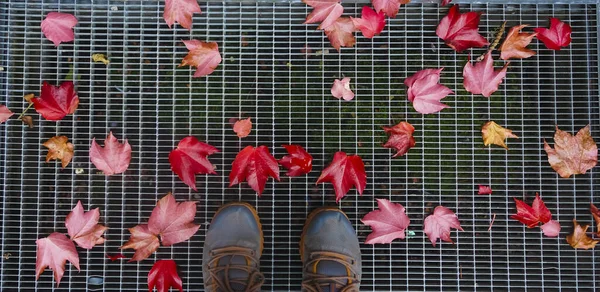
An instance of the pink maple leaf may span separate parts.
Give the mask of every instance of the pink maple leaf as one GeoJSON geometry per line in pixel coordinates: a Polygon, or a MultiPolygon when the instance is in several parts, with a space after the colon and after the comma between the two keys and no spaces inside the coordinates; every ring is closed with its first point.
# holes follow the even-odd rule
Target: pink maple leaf
{"type": "Polygon", "coordinates": [[[196,0],[166,0],[165,3],[163,17],[170,29],[175,22],[177,22],[183,27],[191,31],[192,21],[192,17],[194,13],[201,13],[201,9],[196,0]]]}
{"type": "Polygon", "coordinates": [[[545,236],[550,237],[555,237],[559,236],[561,228],[561,227],[558,221],[554,220],[551,220],[540,226],[545,236]]]}
{"type": "Polygon", "coordinates": [[[412,0],[371,0],[373,6],[377,12],[382,12],[382,11],[388,16],[391,18],[395,18],[399,10],[401,4],[406,4],[410,2],[412,0]]]}
{"type": "Polygon", "coordinates": [[[356,41],[354,35],[355,27],[353,21],[348,17],[340,17],[331,25],[323,29],[324,30],[332,46],[339,52],[341,47],[352,47],[356,41]]]}
{"type": "Polygon", "coordinates": [[[168,246],[185,241],[192,237],[198,230],[200,226],[193,223],[196,212],[196,203],[191,201],[185,201],[177,204],[173,195],[170,193],[159,200],[150,217],[148,223],[148,228],[151,233],[160,235],[162,246],[168,246]]]}
{"type": "Polygon", "coordinates": [[[348,77],[346,77],[342,79],[335,79],[331,89],[331,94],[335,97],[339,99],[342,98],[347,101],[348,101],[352,100],[355,96],[353,92],[350,87],[350,80],[352,80],[348,77]]]}
{"type": "Polygon", "coordinates": [[[435,248],[436,242],[438,238],[444,241],[449,242],[453,242],[450,237],[450,232],[452,228],[463,231],[459,221],[455,213],[449,209],[443,206],[437,206],[434,210],[433,214],[426,217],[423,224],[424,232],[428,237],[435,248]]]}
{"type": "Polygon", "coordinates": [[[14,113],[8,109],[8,107],[4,105],[0,105],[0,123],[3,123],[7,121],[14,113]]]}
{"type": "Polygon", "coordinates": [[[478,188],[478,194],[481,195],[488,195],[492,194],[492,190],[489,186],[483,185],[479,185],[478,188]]]}
{"type": "Polygon", "coordinates": [[[438,83],[440,76],[440,74],[443,68],[438,69],[424,69],[405,79],[404,84],[409,87],[407,91],[408,99],[412,103],[415,110],[423,114],[429,114],[438,112],[449,106],[440,102],[440,100],[444,98],[449,94],[454,92],[447,87],[438,83]]]}
{"type": "Polygon", "coordinates": [[[488,52],[482,61],[472,65],[470,61],[467,61],[463,70],[463,74],[464,80],[463,84],[466,90],[474,94],[481,94],[485,97],[490,97],[494,92],[498,90],[498,87],[506,76],[507,68],[510,63],[506,63],[503,68],[494,71],[493,59],[490,52],[488,52]]]}
{"type": "Polygon", "coordinates": [[[216,174],[214,165],[208,160],[207,156],[211,155],[219,151],[218,149],[211,145],[200,141],[191,135],[182,139],[178,144],[177,148],[170,152],[169,159],[172,171],[177,174],[180,179],[187,185],[196,191],[197,191],[196,182],[196,174],[216,174]]]}
{"type": "Polygon", "coordinates": [[[91,161],[98,169],[104,172],[104,174],[108,176],[125,172],[129,166],[131,159],[131,147],[126,139],[124,143],[119,143],[116,137],[110,132],[104,142],[104,148],[99,145],[94,138],[93,138],[89,153],[91,161]]]}
{"type": "Polygon", "coordinates": [[[351,18],[355,26],[355,28],[361,30],[365,38],[372,38],[376,35],[379,35],[385,27],[385,15],[383,11],[377,13],[368,6],[363,6],[361,18],[351,18]]]}
{"type": "Polygon", "coordinates": [[[74,33],[72,28],[76,25],[78,21],[76,17],[71,14],[67,13],[51,12],[46,15],[46,17],[41,23],[41,29],[47,39],[53,42],[55,46],[59,46],[61,42],[69,42],[74,40],[74,33]]]}
{"type": "Polygon", "coordinates": [[[313,7],[313,11],[307,17],[304,23],[307,24],[311,23],[315,23],[322,22],[317,29],[324,29],[332,25],[343,13],[344,7],[340,4],[340,0],[303,0],[303,2],[309,6],[313,7]]]}
{"type": "Polygon", "coordinates": [[[544,43],[547,48],[554,50],[559,50],[563,47],[568,46],[571,42],[571,34],[572,30],[570,25],[556,18],[550,18],[550,28],[535,28],[534,30],[537,34],[537,38],[544,43]]]}
{"type": "Polygon", "coordinates": [[[65,235],[57,232],[55,232],[44,238],[38,239],[36,242],[37,247],[36,260],[36,281],[48,266],[53,270],[54,277],[58,287],[65,271],[65,265],[67,260],[73,264],[80,271],[79,258],[76,248],[72,241],[68,239],[65,235]]]}
{"type": "Polygon", "coordinates": [[[197,69],[193,76],[197,78],[205,76],[213,73],[217,66],[221,63],[222,59],[216,42],[205,42],[197,40],[183,40],[184,43],[189,52],[184,58],[179,66],[192,66],[197,68],[197,69]]]}
{"type": "Polygon", "coordinates": [[[65,225],[68,231],[70,238],[77,243],[77,245],[85,249],[90,249],[97,244],[102,244],[105,240],[102,236],[108,228],[98,223],[100,215],[99,207],[87,212],[84,211],[81,201],[78,201],[77,205],[74,208],[67,216],[65,220],[65,225]]]}
{"type": "Polygon", "coordinates": [[[365,242],[366,244],[385,243],[390,243],[395,239],[405,239],[405,229],[410,225],[410,218],[405,214],[405,209],[401,204],[393,203],[385,199],[377,199],[378,205],[378,210],[374,210],[365,215],[361,220],[362,223],[371,227],[372,231],[367,237],[365,242]]]}
{"type": "Polygon", "coordinates": [[[453,5],[446,16],[441,20],[436,30],[437,36],[444,40],[448,46],[454,49],[455,51],[460,52],[473,47],[484,47],[490,43],[482,36],[478,33],[480,18],[480,13],[475,12],[459,13],[459,5],[453,5]]]}
{"type": "Polygon", "coordinates": [[[128,261],[139,261],[143,260],[147,258],[154,252],[159,248],[160,244],[159,240],[156,234],[152,233],[149,229],[148,224],[141,224],[128,229],[131,234],[129,241],[124,244],[120,249],[134,249],[135,251],[134,256],[128,261]]]}

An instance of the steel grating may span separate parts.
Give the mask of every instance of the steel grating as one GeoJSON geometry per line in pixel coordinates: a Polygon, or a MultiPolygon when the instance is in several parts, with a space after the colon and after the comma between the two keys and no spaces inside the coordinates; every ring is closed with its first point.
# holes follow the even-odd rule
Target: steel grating
{"type": "MultiPolygon", "coordinates": [[[[202,290],[201,249],[208,221],[223,202],[245,200],[258,207],[265,233],[265,248],[261,264],[267,280],[264,291],[298,291],[302,274],[297,242],[307,213],[319,206],[335,204],[332,187],[314,184],[321,170],[337,150],[360,154],[367,164],[368,185],[362,198],[352,192],[339,204],[353,222],[362,242],[370,230],[358,220],[377,205],[374,198],[387,198],[406,206],[416,236],[387,245],[363,245],[363,291],[485,290],[517,291],[596,290],[599,276],[595,250],[574,250],[565,241],[574,217],[585,225],[594,222],[587,208],[598,194],[599,172],[561,180],[549,166],[542,147],[543,139],[552,139],[555,124],[571,133],[590,123],[595,141],[600,141],[598,74],[598,4],[461,4],[462,8],[483,11],[481,29],[489,38],[504,19],[511,26],[524,22],[534,27],[547,26],[549,16],[562,18],[573,26],[573,44],[560,52],[548,51],[536,40],[530,46],[539,53],[530,59],[512,61],[506,80],[490,99],[465,93],[461,71],[468,53],[456,54],[436,37],[435,28],[448,9],[431,3],[412,3],[402,8],[396,19],[390,19],[382,35],[371,40],[358,37],[356,48],[344,48],[339,55],[315,26],[301,24],[310,10],[303,3],[201,3],[203,14],[195,16],[193,30],[169,29],[162,19],[162,1],[5,1],[0,4],[1,51],[0,101],[19,113],[25,106],[23,94],[39,91],[43,79],[58,84],[72,70],[81,100],[78,111],[58,123],[42,120],[35,114],[35,129],[28,129],[15,120],[0,125],[1,215],[1,291],[147,290],[146,277],[154,259],[176,258],[186,290],[202,290]],[[138,263],[106,261],[105,253],[115,253],[128,238],[127,228],[146,221],[157,199],[172,190],[179,200],[197,200],[200,230],[190,241],[161,249],[149,259],[138,263]],[[59,289],[55,289],[50,270],[35,281],[35,240],[56,231],[65,233],[64,218],[79,199],[89,208],[100,207],[103,221],[109,228],[106,244],[88,251],[80,249],[81,273],[69,264],[59,289]],[[267,145],[277,158],[285,154],[281,144],[303,144],[315,158],[313,172],[307,176],[268,183],[261,199],[247,186],[228,188],[228,175],[234,155],[246,145],[267,145]],[[210,158],[220,174],[198,177],[198,192],[191,191],[169,170],[168,153],[186,135],[193,135],[222,150],[210,158]],[[443,100],[452,107],[436,115],[417,114],[405,98],[404,78],[425,67],[446,67],[441,81],[457,94],[443,100]],[[103,138],[109,131],[128,139],[133,148],[133,160],[127,173],[106,178],[89,162],[88,151],[92,137],[103,138]],[[560,237],[552,239],[509,218],[515,212],[512,197],[531,199],[539,191],[563,227],[560,237]],[[176,67],[187,52],[181,40],[192,38],[218,42],[224,62],[207,78],[192,79],[192,69],[176,67]],[[422,234],[422,219],[440,203],[456,211],[465,231],[452,233],[455,244],[443,243],[433,247],[422,234]],[[74,13],[78,18],[75,43],[63,43],[57,50],[42,34],[38,25],[46,13],[57,10],[74,13]],[[380,146],[386,140],[381,126],[394,124],[404,119],[415,125],[417,144],[405,157],[391,159],[391,151],[380,146]],[[55,163],[45,163],[42,142],[57,134],[66,135],[75,143],[75,159],[64,171],[55,163]],[[510,150],[483,147],[479,127],[490,119],[514,131],[521,139],[509,141],[510,150]],[[328,93],[334,78],[352,77],[357,97],[353,102],[339,102],[328,93]],[[241,114],[252,117],[256,125],[251,136],[240,141],[233,133],[228,120],[241,114]],[[106,53],[112,62],[108,67],[89,61],[92,53],[106,53]],[[477,184],[490,184],[495,192],[489,197],[476,195],[477,184]],[[88,279],[95,276],[103,278],[103,286],[90,285],[88,279]],[[313,51],[307,58],[301,51],[306,43],[313,51]],[[497,214],[491,233],[487,231],[492,214],[497,214]]],[[[343,3],[348,15],[359,15],[362,4],[343,3]]]]}

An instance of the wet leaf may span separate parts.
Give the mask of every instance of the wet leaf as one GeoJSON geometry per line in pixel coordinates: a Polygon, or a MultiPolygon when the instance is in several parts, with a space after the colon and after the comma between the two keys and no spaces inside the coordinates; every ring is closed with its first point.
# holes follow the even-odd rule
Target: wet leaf
{"type": "Polygon", "coordinates": [[[292,177],[308,174],[312,169],[312,162],[313,158],[304,148],[299,145],[282,145],[286,150],[289,153],[278,161],[284,168],[288,169],[286,175],[292,177]]]}
{"type": "Polygon", "coordinates": [[[229,177],[230,182],[229,187],[233,186],[246,181],[251,188],[256,191],[259,197],[260,197],[264,190],[267,179],[271,177],[278,181],[280,180],[279,175],[279,169],[277,161],[270,153],[266,146],[260,146],[256,148],[252,146],[247,146],[237,154],[232,164],[232,168],[229,177]]]}
{"type": "Polygon", "coordinates": [[[61,83],[60,87],[53,86],[44,80],[41,90],[40,98],[33,98],[32,101],[37,112],[43,116],[46,120],[55,121],[62,120],[66,115],[74,113],[79,104],[79,99],[77,93],[74,89],[74,84],[70,81],[66,81],[61,83]]]}
{"type": "Polygon", "coordinates": [[[334,188],[336,196],[336,203],[341,200],[354,185],[361,196],[366,186],[366,181],[367,177],[362,159],[357,155],[348,156],[345,152],[340,151],[335,153],[332,161],[322,172],[316,183],[317,184],[324,182],[331,182],[334,188]]]}
{"type": "Polygon", "coordinates": [[[413,136],[415,129],[410,123],[406,122],[401,122],[396,125],[392,127],[383,126],[383,130],[389,135],[388,141],[382,147],[395,149],[397,152],[392,157],[402,156],[408,152],[408,150],[415,146],[416,142],[413,136]]]}
{"type": "Polygon", "coordinates": [[[196,182],[196,174],[216,174],[214,165],[208,160],[207,156],[211,155],[219,151],[218,149],[209,144],[200,141],[191,135],[182,139],[179,143],[176,149],[170,152],[169,159],[172,171],[177,174],[184,183],[196,191],[197,191],[196,182]]]}

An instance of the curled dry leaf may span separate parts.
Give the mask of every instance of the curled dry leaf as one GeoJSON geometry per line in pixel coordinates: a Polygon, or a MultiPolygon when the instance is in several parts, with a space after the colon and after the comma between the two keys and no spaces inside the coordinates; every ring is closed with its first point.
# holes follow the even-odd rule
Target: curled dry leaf
{"type": "Polygon", "coordinates": [[[315,23],[322,22],[317,29],[325,29],[331,26],[343,13],[344,7],[340,4],[340,0],[303,0],[303,2],[309,6],[313,7],[313,11],[307,17],[304,23],[307,24],[311,23],[315,23]]]}
{"type": "Polygon", "coordinates": [[[266,182],[270,176],[279,182],[279,167],[276,159],[269,152],[268,147],[262,145],[256,148],[252,146],[247,146],[238,153],[232,164],[232,168],[229,177],[230,182],[229,187],[236,185],[245,181],[247,181],[248,185],[260,196],[264,190],[266,182]]]}
{"type": "Polygon", "coordinates": [[[4,105],[0,105],[0,123],[3,123],[7,121],[14,113],[8,109],[8,107],[4,105]]]}
{"type": "Polygon", "coordinates": [[[391,18],[395,18],[399,10],[401,4],[407,4],[412,0],[371,0],[373,6],[377,12],[383,12],[388,16],[391,18]]]}
{"type": "Polygon", "coordinates": [[[30,104],[34,101],[31,100],[36,97],[35,96],[33,93],[28,94],[24,95],[24,100],[30,104]]]}
{"type": "Polygon", "coordinates": [[[488,52],[482,62],[475,63],[475,66],[469,61],[464,65],[463,74],[464,79],[463,84],[466,90],[474,94],[480,94],[486,97],[490,97],[494,92],[498,90],[498,87],[502,82],[506,75],[507,68],[510,63],[506,63],[503,68],[494,71],[494,61],[491,55],[491,52],[488,52]]]}
{"type": "Polygon", "coordinates": [[[353,21],[348,17],[340,17],[331,25],[323,29],[324,30],[332,46],[339,52],[341,47],[353,47],[356,41],[354,35],[355,27],[353,21]]]}
{"type": "Polygon", "coordinates": [[[478,194],[481,195],[488,195],[492,194],[492,190],[489,186],[483,185],[479,185],[478,188],[478,194]]]}
{"type": "Polygon", "coordinates": [[[179,66],[192,66],[197,68],[197,69],[193,76],[197,78],[205,76],[213,73],[217,66],[221,63],[222,59],[216,42],[205,42],[197,40],[183,40],[184,43],[189,52],[184,58],[179,66]]]}
{"type": "Polygon", "coordinates": [[[67,260],[73,264],[80,271],[79,261],[79,257],[75,246],[72,241],[68,239],[65,235],[57,232],[55,232],[44,238],[38,239],[36,242],[37,247],[36,258],[36,265],[35,272],[37,281],[47,266],[53,270],[54,278],[57,283],[57,287],[58,287],[65,271],[65,265],[67,260]]]}
{"type": "Polygon", "coordinates": [[[536,35],[536,33],[525,33],[519,32],[524,28],[529,25],[519,25],[511,28],[505,40],[500,48],[501,54],[501,59],[506,60],[513,58],[519,59],[528,58],[536,54],[535,51],[526,48],[536,35]]]}
{"type": "Polygon", "coordinates": [[[377,13],[368,6],[363,6],[362,11],[361,18],[354,18],[350,17],[354,24],[356,29],[360,30],[365,38],[372,39],[375,35],[379,35],[383,30],[385,26],[385,16],[383,10],[377,13]]]}
{"type": "Polygon", "coordinates": [[[48,148],[48,152],[46,158],[46,162],[49,162],[51,160],[61,160],[62,167],[63,169],[69,164],[73,157],[74,151],[74,147],[72,143],[68,142],[68,138],[65,136],[55,136],[46,141],[42,145],[48,148]]]}
{"type": "Polygon", "coordinates": [[[566,240],[573,248],[578,249],[586,249],[594,248],[599,241],[591,238],[586,234],[586,232],[590,225],[581,226],[574,218],[573,220],[574,228],[573,233],[567,236],[566,240]]]}
{"type": "Polygon", "coordinates": [[[233,130],[239,138],[243,138],[247,137],[250,133],[252,129],[252,122],[250,117],[246,119],[237,120],[233,126],[233,130]]]}
{"type": "Polygon", "coordinates": [[[33,119],[32,117],[28,115],[25,115],[21,117],[21,121],[29,127],[30,129],[34,127],[33,123],[33,119]]]}
{"type": "Polygon", "coordinates": [[[98,223],[100,215],[99,207],[87,212],[84,211],[81,201],[78,201],[77,205],[74,208],[67,216],[65,220],[65,226],[71,239],[80,247],[86,249],[91,249],[97,244],[102,244],[106,240],[102,236],[108,228],[98,223]]]}
{"type": "Polygon", "coordinates": [[[174,23],[177,22],[183,27],[191,31],[192,23],[192,18],[194,13],[201,13],[201,9],[198,4],[197,0],[166,0],[165,3],[163,17],[169,28],[171,28],[174,23]]]}
{"type": "Polygon", "coordinates": [[[598,159],[598,148],[590,133],[590,127],[589,125],[579,130],[575,137],[568,132],[560,130],[557,125],[554,137],[554,149],[548,145],[544,138],[544,149],[548,156],[548,161],[553,169],[562,177],[566,178],[576,174],[585,174],[590,169],[596,166],[598,159]]]}
{"type": "Polygon", "coordinates": [[[153,266],[149,272],[147,281],[149,291],[153,291],[155,287],[158,292],[168,292],[172,288],[177,289],[183,292],[182,281],[177,271],[177,263],[173,260],[160,260],[155,262],[153,266]]]}
{"type": "Polygon", "coordinates": [[[340,151],[335,153],[332,161],[322,172],[316,183],[317,184],[324,182],[329,182],[333,184],[336,196],[336,203],[341,200],[354,185],[361,196],[366,186],[366,181],[367,177],[362,159],[357,155],[348,156],[345,152],[340,151]]]}
{"type": "Polygon", "coordinates": [[[401,204],[393,203],[385,199],[377,199],[378,205],[378,210],[374,210],[365,215],[361,220],[362,223],[371,227],[372,231],[367,237],[365,243],[367,244],[386,243],[390,243],[395,239],[405,239],[405,229],[410,225],[410,218],[405,214],[405,209],[401,204]]]}
{"type": "Polygon", "coordinates": [[[92,61],[95,62],[100,62],[106,65],[110,64],[110,62],[106,56],[103,54],[97,53],[92,55],[92,61]]]}
{"type": "Polygon", "coordinates": [[[331,94],[338,99],[342,98],[347,101],[348,101],[352,100],[355,96],[353,92],[350,87],[350,80],[352,80],[348,77],[346,77],[342,79],[335,79],[331,89],[331,94]]]}
{"type": "Polygon", "coordinates": [[[96,142],[95,138],[93,138],[89,153],[91,161],[98,169],[104,172],[104,174],[108,176],[125,172],[129,166],[131,159],[131,153],[132,149],[127,140],[123,143],[119,143],[116,137],[110,132],[104,142],[104,147],[102,147],[96,142]]]}
{"type": "Polygon", "coordinates": [[[446,16],[441,20],[436,30],[437,36],[444,40],[449,47],[453,48],[456,52],[461,52],[467,49],[475,47],[479,48],[490,44],[483,36],[481,36],[478,31],[481,13],[475,12],[459,13],[459,5],[453,5],[446,16]]]}
{"type": "Polygon", "coordinates": [[[67,13],[51,12],[46,15],[45,19],[41,23],[41,29],[46,38],[54,43],[55,46],[59,46],[61,42],[69,42],[74,40],[74,35],[73,28],[78,22],[76,17],[71,14],[67,13]]]}
{"type": "Polygon", "coordinates": [[[511,130],[502,127],[493,121],[489,121],[483,125],[481,131],[484,144],[486,146],[493,144],[500,146],[508,150],[508,148],[504,141],[508,138],[518,138],[518,136],[514,135],[511,130]]]}
{"type": "Polygon", "coordinates": [[[404,83],[408,88],[407,92],[408,96],[408,100],[412,103],[415,110],[423,114],[429,114],[438,112],[449,106],[440,102],[440,100],[444,98],[449,94],[454,92],[447,87],[438,83],[440,78],[440,74],[443,68],[437,69],[425,69],[417,72],[413,75],[405,79],[404,83]]]}
{"type": "Polygon", "coordinates": [[[289,153],[278,161],[284,168],[288,169],[286,175],[292,177],[303,175],[309,173],[312,169],[312,162],[313,158],[304,148],[299,145],[282,145],[286,150],[289,153]]]}
{"type": "Polygon", "coordinates": [[[60,87],[53,86],[44,80],[41,90],[40,98],[33,98],[32,101],[36,111],[46,119],[52,121],[62,120],[66,115],[74,113],[78,106],[79,100],[77,93],[74,89],[74,85],[72,81],[66,81],[61,83],[60,87]]]}
{"type": "Polygon", "coordinates": [[[407,153],[410,149],[416,145],[416,142],[413,136],[415,130],[413,126],[409,123],[403,121],[392,127],[388,127],[384,126],[383,129],[389,136],[388,141],[382,146],[386,148],[391,148],[397,150],[393,157],[402,156],[407,153]]]}
{"type": "Polygon", "coordinates": [[[454,212],[447,208],[443,206],[437,206],[434,210],[433,214],[426,217],[423,224],[423,228],[424,232],[428,237],[435,248],[436,242],[438,238],[444,241],[454,243],[450,237],[451,228],[463,231],[457,216],[454,212]]]}
{"type": "Polygon", "coordinates": [[[172,171],[177,174],[180,179],[187,185],[196,191],[197,191],[196,182],[196,174],[216,174],[214,165],[208,160],[207,156],[211,155],[219,151],[218,149],[211,145],[200,141],[191,135],[182,139],[178,144],[177,148],[170,152],[169,159],[172,171]]]}
{"type": "Polygon", "coordinates": [[[534,30],[537,34],[537,38],[544,43],[547,48],[553,50],[559,50],[563,47],[568,46],[571,42],[571,33],[572,31],[570,25],[556,18],[550,18],[550,28],[535,28],[534,30]]]}

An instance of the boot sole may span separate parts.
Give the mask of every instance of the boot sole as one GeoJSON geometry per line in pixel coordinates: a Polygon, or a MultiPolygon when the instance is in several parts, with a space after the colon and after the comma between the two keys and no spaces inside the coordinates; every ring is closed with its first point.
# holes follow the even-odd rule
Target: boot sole
{"type": "Polygon", "coordinates": [[[305,258],[304,260],[303,248],[305,235],[307,231],[307,229],[311,222],[317,214],[318,214],[325,211],[334,211],[338,212],[342,214],[349,220],[348,216],[343,211],[338,208],[334,207],[320,207],[310,213],[305,222],[301,236],[299,247],[300,251],[301,260],[304,264],[305,258]]]}
{"type": "Polygon", "coordinates": [[[262,226],[260,219],[256,210],[253,206],[245,202],[231,202],[221,206],[213,216],[213,218],[217,216],[223,209],[229,206],[243,206],[249,209],[252,213],[257,223],[260,234],[260,245],[259,258],[261,257],[264,249],[264,238],[262,226]]]}

